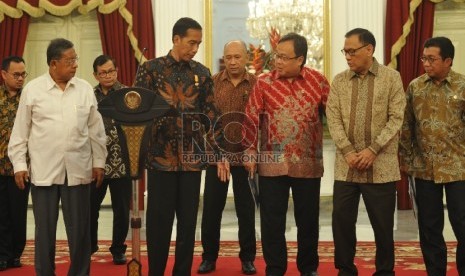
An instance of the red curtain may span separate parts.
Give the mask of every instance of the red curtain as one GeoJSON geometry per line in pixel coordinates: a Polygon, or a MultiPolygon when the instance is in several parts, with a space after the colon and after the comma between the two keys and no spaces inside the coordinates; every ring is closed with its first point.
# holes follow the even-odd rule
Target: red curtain
{"type": "MultiPolygon", "coordinates": [[[[434,22],[434,4],[429,0],[423,0],[414,13],[414,23],[412,24],[410,32],[406,39],[406,43],[397,57],[397,69],[401,75],[405,89],[413,79],[424,73],[423,67],[419,59],[421,57],[425,40],[432,37],[434,22]]],[[[388,64],[391,60],[391,49],[393,45],[400,37],[403,31],[403,24],[407,21],[409,13],[409,1],[399,0],[391,0],[387,2],[386,25],[385,50],[385,63],[388,64]]]]}
{"type": "MultiPolygon", "coordinates": [[[[105,14],[99,13],[98,18],[103,50],[103,53],[112,56],[116,61],[119,67],[118,78],[120,82],[131,87],[135,77],[138,61],[135,57],[127,32],[128,25],[121,16],[118,10],[110,14],[105,14]]],[[[126,7],[133,17],[133,31],[138,40],[139,49],[148,48],[144,55],[149,59],[154,57],[155,49],[154,36],[154,32],[151,2],[150,0],[141,0],[139,1],[133,0],[127,2],[126,7]]]]}
{"type": "MultiPolygon", "coordinates": [[[[12,55],[22,56],[24,52],[25,45],[30,17],[26,13],[20,18],[16,19],[5,15],[4,20],[0,24],[0,61],[6,57],[12,55]]],[[[10,6],[16,6],[18,0],[3,0],[4,3],[10,6]]],[[[0,79],[0,84],[4,82],[1,77],[0,79]]]]}
{"type": "MultiPolygon", "coordinates": [[[[414,21],[409,34],[406,39],[406,43],[397,57],[397,69],[401,75],[405,90],[412,80],[424,73],[424,69],[419,59],[422,55],[423,51],[423,45],[425,40],[432,37],[434,22],[434,4],[429,0],[423,0],[414,13],[414,21]]],[[[387,0],[386,26],[385,49],[385,63],[388,64],[391,60],[391,49],[395,42],[399,39],[403,32],[403,24],[407,21],[409,13],[409,1],[399,0],[387,0]]],[[[408,183],[406,175],[402,173],[402,178],[397,184],[397,207],[401,210],[412,208],[408,192],[408,183]]]]}

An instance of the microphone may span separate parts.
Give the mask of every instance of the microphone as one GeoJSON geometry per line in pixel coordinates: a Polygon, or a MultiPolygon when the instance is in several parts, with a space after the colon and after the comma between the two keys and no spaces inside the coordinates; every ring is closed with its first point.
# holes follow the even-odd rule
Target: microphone
{"type": "Polygon", "coordinates": [[[133,86],[134,87],[136,80],[138,74],[141,66],[141,62],[143,57],[144,57],[144,53],[148,50],[146,49],[148,48],[144,47],[141,53],[141,57],[140,57],[138,65],[135,76],[133,83],[132,87],[133,86]]]}

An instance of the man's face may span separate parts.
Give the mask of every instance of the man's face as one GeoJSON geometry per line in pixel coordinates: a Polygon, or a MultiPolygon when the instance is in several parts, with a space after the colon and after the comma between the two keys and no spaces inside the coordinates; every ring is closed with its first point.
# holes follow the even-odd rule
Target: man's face
{"type": "Polygon", "coordinates": [[[298,76],[301,70],[301,65],[303,61],[303,56],[296,56],[294,48],[294,44],[293,41],[285,41],[278,44],[275,51],[274,57],[275,67],[280,77],[290,78],[298,76]]]}
{"type": "Polygon", "coordinates": [[[223,59],[224,57],[225,68],[229,75],[234,76],[241,76],[245,71],[245,66],[248,60],[247,54],[247,50],[246,50],[241,42],[234,41],[229,43],[225,46],[223,59]]]}
{"type": "Polygon", "coordinates": [[[51,66],[52,65],[52,69],[56,77],[64,81],[68,81],[75,76],[77,68],[78,68],[78,57],[73,47],[63,52],[61,58],[57,60],[52,60],[51,66]]]}
{"type": "Polygon", "coordinates": [[[95,78],[103,88],[109,89],[110,88],[116,83],[117,79],[117,69],[111,60],[109,60],[101,66],[97,66],[97,71],[93,73],[95,78]]]}
{"type": "Polygon", "coordinates": [[[197,52],[202,41],[202,31],[195,29],[188,29],[184,37],[178,36],[180,35],[175,35],[173,41],[174,45],[173,46],[174,57],[178,57],[179,61],[185,61],[187,62],[193,59],[197,52]]]}
{"type": "Polygon", "coordinates": [[[370,68],[371,64],[373,47],[371,44],[362,44],[359,39],[358,35],[353,35],[346,38],[345,41],[343,50],[345,53],[345,58],[350,69],[352,71],[356,73],[360,73],[366,71],[370,68]]]}
{"type": "Polygon", "coordinates": [[[25,64],[22,62],[19,63],[11,61],[13,62],[10,62],[9,67],[7,70],[2,70],[2,77],[6,86],[8,90],[14,91],[18,91],[23,87],[27,74],[25,70],[25,64]]]}
{"type": "Polygon", "coordinates": [[[423,66],[428,76],[433,79],[441,79],[448,75],[452,60],[449,58],[443,59],[440,53],[440,47],[429,47],[424,49],[422,58],[423,62],[423,66]]]}

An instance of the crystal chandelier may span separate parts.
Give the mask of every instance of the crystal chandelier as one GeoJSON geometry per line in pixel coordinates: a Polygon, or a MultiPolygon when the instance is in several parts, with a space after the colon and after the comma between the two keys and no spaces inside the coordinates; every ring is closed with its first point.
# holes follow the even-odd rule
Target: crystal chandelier
{"type": "Polygon", "coordinates": [[[275,28],[281,36],[291,32],[297,33],[303,36],[307,39],[308,47],[307,60],[306,65],[323,72],[323,59],[324,55],[323,42],[323,12],[323,0],[252,0],[248,2],[249,8],[249,16],[246,22],[246,26],[252,38],[263,40],[268,38],[272,28],[275,28]]]}

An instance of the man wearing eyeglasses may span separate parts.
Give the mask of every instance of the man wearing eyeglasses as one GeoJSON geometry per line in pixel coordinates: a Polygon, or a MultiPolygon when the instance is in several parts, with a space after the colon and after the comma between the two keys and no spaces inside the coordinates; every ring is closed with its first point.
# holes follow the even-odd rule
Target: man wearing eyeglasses
{"type": "Polygon", "coordinates": [[[354,263],[356,248],[356,225],[360,196],[362,196],[374,233],[376,246],[375,275],[394,275],[394,242],[393,233],[396,196],[396,183],[400,178],[398,159],[398,133],[402,123],[405,104],[405,97],[400,73],[381,64],[373,56],[376,44],[373,34],[365,29],[357,28],[346,33],[344,46],[342,52],[350,68],[335,76],[331,86],[326,112],[329,129],[336,146],[336,152],[333,200],[332,226],[335,249],[335,266],[339,271],[338,275],[358,275],[358,270],[354,263]]]}
{"type": "Polygon", "coordinates": [[[10,56],[3,59],[1,66],[1,72],[3,84],[0,88],[0,196],[0,271],[10,268],[21,267],[21,263],[20,258],[25,247],[26,241],[27,209],[30,185],[26,184],[24,189],[19,189],[15,184],[13,167],[8,157],[8,151],[7,149],[10,137],[19,103],[21,92],[27,75],[23,58],[16,56],[10,56]]]}
{"type": "Polygon", "coordinates": [[[329,91],[329,83],[321,73],[305,66],[308,46],[306,38],[295,33],[289,33],[281,38],[276,47],[274,70],[259,77],[254,87],[245,109],[246,117],[243,128],[244,144],[250,162],[243,163],[253,177],[258,166],[259,181],[261,229],[263,253],[266,264],[266,275],[285,275],[287,268],[287,252],[285,232],[289,195],[292,189],[295,219],[298,232],[297,238],[298,248],[297,268],[303,276],[316,276],[319,263],[318,249],[320,184],[323,173],[322,143],[323,133],[323,125],[322,121],[329,91]],[[258,128],[261,132],[260,146],[258,146],[258,128]]]}
{"type": "Polygon", "coordinates": [[[400,150],[402,169],[414,178],[418,216],[420,244],[428,275],[447,275],[447,248],[442,231],[444,227],[444,212],[443,195],[445,190],[449,219],[455,234],[458,244],[456,252],[456,264],[459,275],[465,275],[465,154],[465,123],[464,119],[465,101],[465,76],[452,70],[455,49],[453,43],[447,37],[435,37],[427,40],[424,45],[422,60],[425,73],[412,81],[407,88],[407,105],[404,122],[402,128],[400,150]]]}
{"type": "MultiPolygon", "coordinates": [[[[107,140],[107,149],[108,153],[105,168],[105,176],[101,186],[97,187],[95,183],[91,183],[91,253],[98,251],[98,221],[100,208],[108,188],[110,189],[113,214],[113,222],[112,243],[109,249],[113,257],[113,263],[117,265],[122,265],[126,263],[126,258],[125,254],[127,246],[125,242],[129,227],[129,219],[131,192],[131,180],[128,174],[128,165],[125,158],[122,153],[122,148],[118,136],[118,131],[112,120],[112,119],[103,117],[107,140]]],[[[117,69],[115,60],[111,57],[107,55],[100,55],[93,62],[94,77],[100,83],[94,87],[94,92],[98,103],[106,98],[110,93],[114,93],[117,90],[124,87],[117,79],[117,69]]]]}
{"type": "Polygon", "coordinates": [[[50,42],[46,53],[49,70],[44,74],[30,81],[23,89],[16,117],[8,147],[8,154],[13,165],[15,174],[15,182],[20,189],[24,189],[30,179],[35,225],[35,249],[34,266],[36,275],[55,275],[55,253],[56,233],[60,201],[68,240],[70,257],[70,264],[68,275],[89,275],[91,250],[90,231],[90,183],[95,180],[97,187],[102,183],[107,152],[105,131],[101,116],[97,109],[97,102],[91,85],[86,81],[75,77],[78,58],[72,42],[59,37],[50,42]]]}

